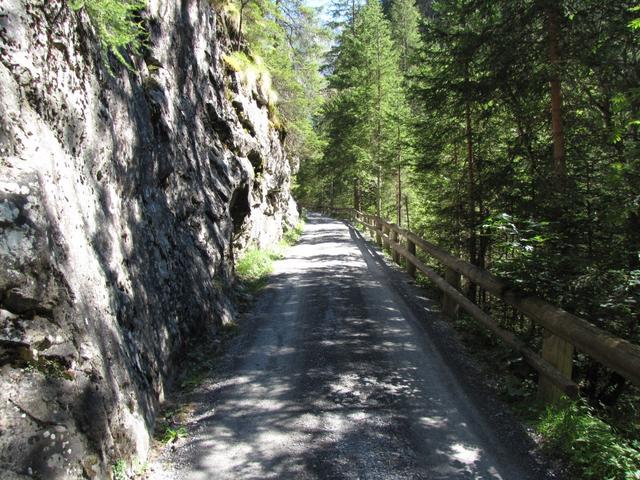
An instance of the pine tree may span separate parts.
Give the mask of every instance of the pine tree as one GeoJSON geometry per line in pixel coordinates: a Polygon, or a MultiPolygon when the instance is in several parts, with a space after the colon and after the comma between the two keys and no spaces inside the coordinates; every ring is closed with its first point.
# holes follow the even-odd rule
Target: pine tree
{"type": "Polygon", "coordinates": [[[413,65],[416,52],[420,45],[420,34],[418,28],[420,19],[420,15],[413,0],[393,0],[390,7],[390,12],[389,16],[392,29],[392,36],[395,44],[395,48],[399,51],[400,57],[400,66],[402,73],[407,77],[410,73],[410,67],[413,65]]]}
{"type": "Polygon", "coordinates": [[[334,97],[328,102],[324,117],[332,119],[326,155],[333,158],[340,157],[348,162],[353,180],[353,201],[356,208],[361,206],[362,189],[367,193],[373,190],[376,211],[382,212],[382,201],[386,178],[396,158],[399,124],[406,108],[398,55],[391,38],[391,31],[389,23],[384,16],[380,3],[376,0],[369,0],[356,15],[353,30],[344,30],[341,35],[339,51],[329,83],[334,97]],[[336,124],[344,128],[336,129],[336,124]]]}
{"type": "MultiPolygon", "coordinates": [[[[403,76],[403,83],[406,91],[411,87],[411,77],[416,73],[416,60],[417,52],[420,46],[420,34],[418,28],[420,15],[413,0],[393,0],[389,8],[389,15],[395,47],[399,53],[400,61],[400,70],[403,76]]],[[[396,220],[398,225],[403,225],[403,188],[406,169],[412,162],[414,156],[413,152],[414,130],[412,120],[414,115],[418,110],[415,105],[408,105],[408,108],[401,109],[398,114],[395,171],[396,171],[396,220]]],[[[405,215],[408,221],[408,199],[405,203],[405,215]]]]}

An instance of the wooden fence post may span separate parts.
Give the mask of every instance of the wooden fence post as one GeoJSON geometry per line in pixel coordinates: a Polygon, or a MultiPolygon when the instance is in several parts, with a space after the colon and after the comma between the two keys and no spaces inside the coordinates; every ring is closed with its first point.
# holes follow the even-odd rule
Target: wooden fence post
{"type": "MultiPolygon", "coordinates": [[[[542,350],[542,358],[558,369],[566,378],[571,379],[572,375],[574,346],[570,343],[545,329],[543,334],[544,336],[542,350]]],[[[559,401],[563,393],[546,378],[540,374],[538,385],[538,399],[546,403],[555,403],[559,401]]]]}
{"type": "MultiPolygon", "coordinates": [[[[457,319],[458,311],[460,306],[448,295],[443,293],[442,302],[442,310],[443,314],[452,319],[457,319]]],[[[460,290],[460,274],[448,267],[447,267],[445,271],[445,280],[456,289],[460,290]]]]}
{"type": "MultiPolygon", "coordinates": [[[[407,260],[406,262],[406,266],[408,274],[413,278],[416,278],[416,268],[414,264],[407,260]]],[[[408,252],[414,256],[416,255],[416,246],[414,242],[412,241],[407,237],[407,248],[408,252]]]]}
{"type": "Polygon", "coordinates": [[[389,232],[390,232],[388,227],[384,224],[383,224],[382,228],[383,236],[383,241],[384,247],[388,252],[390,249],[389,232]]]}
{"type": "Polygon", "coordinates": [[[399,242],[399,235],[398,231],[394,229],[393,231],[392,229],[392,255],[393,259],[396,264],[400,265],[400,261],[401,257],[398,251],[393,248],[393,245],[397,245],[399,242]]]}
{"type": "Polygon", "coordinates": [[[383,246],[382,239],[382,225],[381,220],[377,217],[375,217],[376,233],[376,242],[379,248],[383,246]]]}

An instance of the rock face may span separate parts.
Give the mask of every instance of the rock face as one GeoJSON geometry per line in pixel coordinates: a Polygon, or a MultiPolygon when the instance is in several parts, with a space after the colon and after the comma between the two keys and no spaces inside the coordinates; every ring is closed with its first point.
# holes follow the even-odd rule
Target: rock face
{"type": "Polygon", "coordinates": [[[67,0],[1,0],[0,9],[0,468],[3,478],[107,478],[114,460],[147,453],[155,409],[189,339],[215,329],[234,316],[228,293],[233,280],[233,256],[248,243],[266,245],[280,238],[283,225],[297,222],[296,206],[289,194],[290,168],[281,144],[282,133],[272,126],[267,108],[254,85],[246,85],[238,74],[226,70],[223,58],[230,42],[224,19],[212,9],[210,0],[154,0],[143,15],[150,34],[148,51],[133,60],[134,72],[112,62],[113,76],[105,66],[86,14],[69,10],[67,0]]]}

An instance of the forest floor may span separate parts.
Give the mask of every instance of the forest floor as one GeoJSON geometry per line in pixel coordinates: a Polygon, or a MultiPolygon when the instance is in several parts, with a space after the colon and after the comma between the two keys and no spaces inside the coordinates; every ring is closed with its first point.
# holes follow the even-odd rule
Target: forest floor
{"type": "Polygon", "coordinates": [[[189,392],[178,397],[183,412],[178,434],[157,451],[144,476],[153,479],[263,478],[432,479],[555,479],[536,453],[537,447],[522,426],[482,383],[479,369],[466,355],[451,327],[440,316],[437,307],[405,273],[384,261],[380,253],[347,224],[311,214],[299,243],[289,249],[277,264],[269,283],[239,323],[238,334],[231,339],[210,375],[189,392]]]}

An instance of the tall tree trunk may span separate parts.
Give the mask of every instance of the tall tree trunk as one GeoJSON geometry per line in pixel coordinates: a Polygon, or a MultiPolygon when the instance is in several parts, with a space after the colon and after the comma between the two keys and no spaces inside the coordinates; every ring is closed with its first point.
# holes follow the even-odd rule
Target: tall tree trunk
{"type": "Polygon", "coordinates": [[[376,208],[377,216],[382,218],[382,200],[381,196],[382,180],[382,167],[378,164],[377,173],[377,183],[376,188],[377,192],[376,193],[377,197],[376,208]]]}
{"type": "Polygon", "coordinates": [[[359,181],[358,177],[354,177],[353,184],[354,205],[354,209],[359,210],[361,210],[361,201],[360,194],[359,181]]]}
{"type": "Polygon", "coordinates": [[[409,207],[408,196],[406,195],[404,196],[405,206],[405,210],[406,226],[407,230],[410,230],[411,223],[410,225],[409,207]]]}
{"type": "Polygon", "coordinates": [[[545,4],[546,24],[549,62],[551,68],[550,87],[553,147],[553,177],[557,193],[563,193],[566,185],[565,137],[563,129],[562,112],[562,92],[561,77],[560,28],[562,15],[561,4],[555,1],[547,1],[545,4]]]}
{"type": "Polygon", "coordinates": [[[330,192],[329,205],[332,210],[334,206],[334,180],[332,177],[330,185],[330,192]]]}
{"type": "Polygon", "coordinates": [[[397,214],[397,225],[402,227],[402,187],[401,172],[401,168],[402,167],[398,166],[397,171],[397,196],[396,200],[397,214]]]}
{"type": "Polygon", "coordinates": [[[380,32],[377,32],[376,47],[377,63],[376,67],[377,97],[377,114],[376,137],[376,162],[378,175],[377,176],[377,213],[378,217],[382,218],[382,200],[381,196],[382,182],[381,147],[382,97],[381,70],[380,32]]]}
{"type": "Polygon", "coordinates": [[[356,32],[355,27],[356,5],[356,0],[351,0],[351,30],[353,35],[355,36],[356,32]]]}
{"type": "Polygon", "coordinates": [[[241,0],[240,4],[239,15],[238,38],[237,37],[236,47],[239,51],[241,49],[243,36],[242,31],[243,27],[244,13],[245,7],[247,7],[251,0],[241,0]]]}
{"type": "Polygon", "coordinates": [[[401,136],[401,131],[400,122],[398,122],[397,129],[397,149],[398,153],[397,160],[397,184],[396,209],[397,225],[400,226],[402,225],[402,196],[401,163],[402,159],[401,136]]]}
{"type": "MultiPolygon", "coordinates": [[[[476,198],[475,189],[476,191],[475,166],[473,148],[473,134],[470,102],[468,100],[465,105],[466,133],[467,160],[468,176],[468,224],[469,232],[468,249],[469,259],[472,264],[477,264],[477,252],[476,223],[476,198]]],[[[469,282],[468,293],[468,297],[475,302],[477,288],[475,284],[469,282]]]]}

